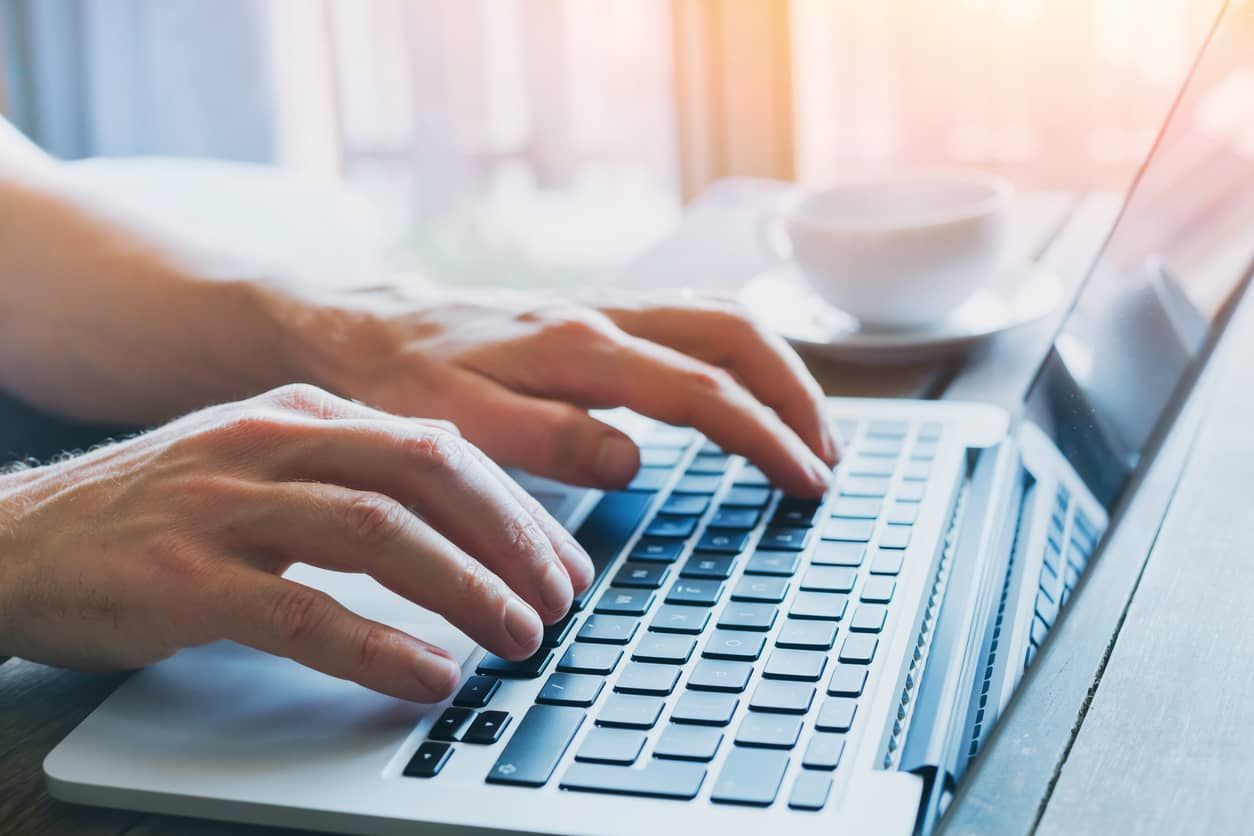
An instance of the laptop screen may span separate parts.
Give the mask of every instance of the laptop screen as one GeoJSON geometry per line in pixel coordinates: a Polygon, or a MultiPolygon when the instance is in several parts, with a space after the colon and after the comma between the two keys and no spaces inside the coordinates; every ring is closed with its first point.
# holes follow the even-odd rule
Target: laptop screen
{"type": "Polygon", "coordinates": [[[1024,417],[1048,433],[1100,501],[1109,506],[1117,501],[1160,424],[1173,409],[1177,397],[1190,382],[1249,276],[1254,260],[1254,3],[1239,3],[1224,11],[1128,196],[1122,212],[1026,396],[1024,417]]]}

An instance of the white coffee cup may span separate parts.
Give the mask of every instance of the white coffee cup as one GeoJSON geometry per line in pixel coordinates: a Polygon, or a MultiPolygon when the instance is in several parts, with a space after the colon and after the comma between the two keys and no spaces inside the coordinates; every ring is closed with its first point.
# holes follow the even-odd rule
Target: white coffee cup
{"type": "Polygon", "coordinates": [[[763,222],[764,241],[774,255],[794,262],[818,293],[870,329],[915,329],[936,324],[994,276],[1002,256],[1007,212],[1012,192],[1008,182],[991,174],[962,171],[928,171],[848,182],[801,196],[763,222]]]}

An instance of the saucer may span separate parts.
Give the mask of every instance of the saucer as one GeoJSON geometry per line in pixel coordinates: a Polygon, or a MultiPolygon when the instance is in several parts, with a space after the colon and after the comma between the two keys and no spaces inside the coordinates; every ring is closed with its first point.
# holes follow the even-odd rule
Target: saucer
{"type": "Polygon", "coordinates": [[[1053,271],[1034,263],[1008,268],[956,308],[944,320],[922,329],[898,330],[869,329],[816,293],[794,265],[780,265],[754,277],[741,289],[740,300],[768,326],[796,346],[840,360],[863,363],[910,363],[965,352],[988,338],[1040,320],[1058,307],[1064,296],[1064,281],[1053,271]]]}

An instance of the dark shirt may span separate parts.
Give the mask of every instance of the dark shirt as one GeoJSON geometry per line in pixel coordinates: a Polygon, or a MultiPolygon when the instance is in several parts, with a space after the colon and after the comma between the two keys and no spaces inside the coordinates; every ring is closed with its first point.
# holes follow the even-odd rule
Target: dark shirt
{"type": "Polygon", "coordinates": [[[62,452],[83,450],[113,438],[135,432],[129,428],[80,424],[49,415],[0,392],[0,467],[19,460],[33,459],[42,463],[62,452]]]}

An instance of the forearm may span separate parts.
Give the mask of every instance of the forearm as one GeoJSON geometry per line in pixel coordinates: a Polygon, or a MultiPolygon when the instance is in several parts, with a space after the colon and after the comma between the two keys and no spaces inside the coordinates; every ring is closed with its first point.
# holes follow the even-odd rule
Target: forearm
{"type": "Polygon", "coordinates": [[[59,176],[22,177],[0,168],[0,388],[40,408],[79,420],[114,423],[151,423],[215,401],[246,396],[288,381],[293,371],[286,368],[276,318],[285,306],[280,295],[256,283],[202,278],[187,259],[146,231],[103,217],[88,207],[59,176]]]}

